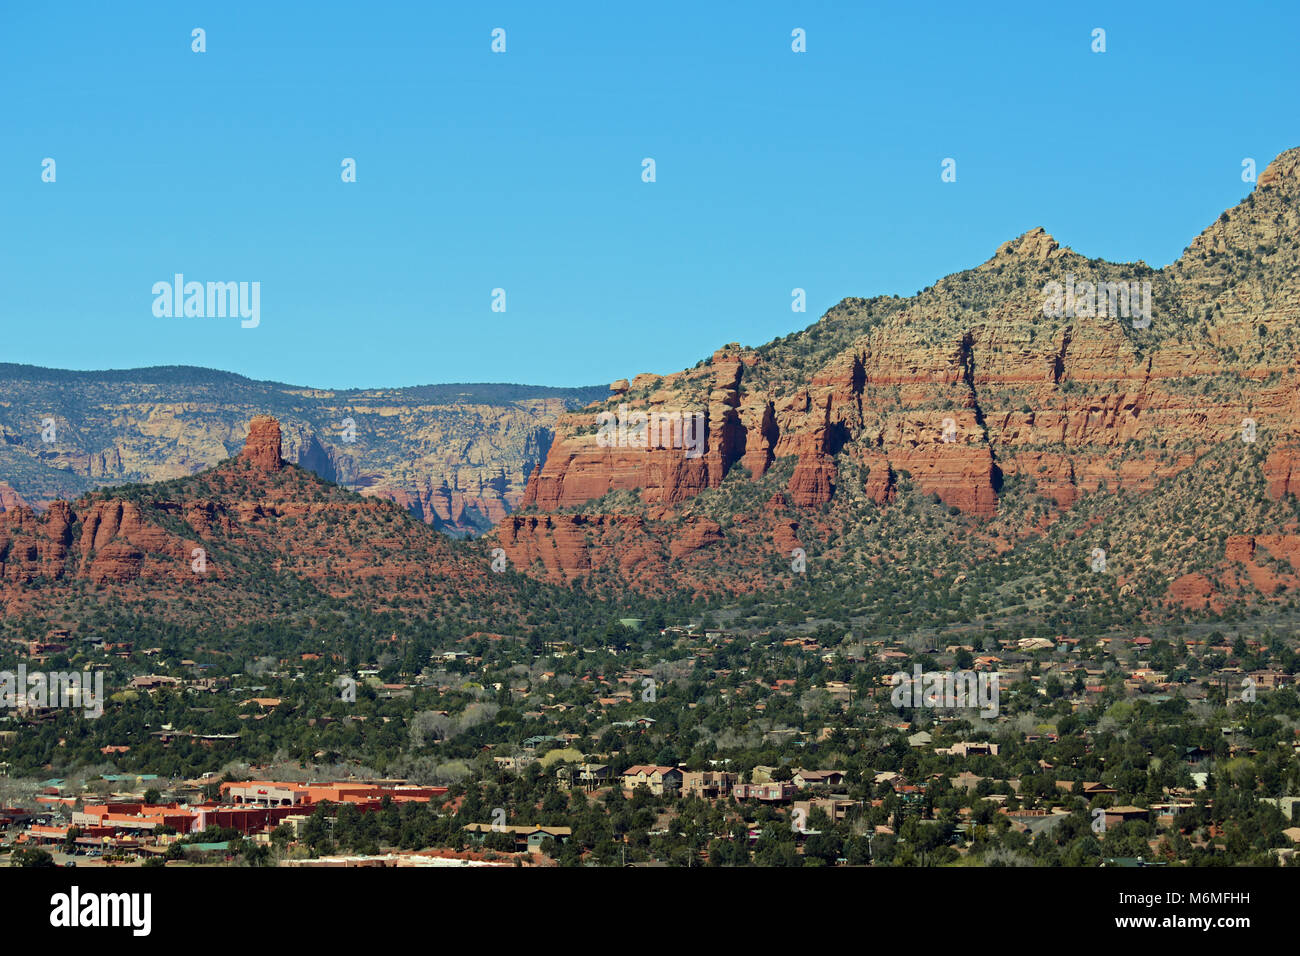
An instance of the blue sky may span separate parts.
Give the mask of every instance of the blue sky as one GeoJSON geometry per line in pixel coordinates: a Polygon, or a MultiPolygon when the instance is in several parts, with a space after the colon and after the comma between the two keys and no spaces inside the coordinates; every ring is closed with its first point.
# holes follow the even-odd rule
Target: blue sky
{"type": "Polygon", "coordinates": [[[1295,3],[1003,4],[762,3],[345,4],[313,3],[0,4],[0,74],[6,93],[0,137],[0,360],[84,369],[187,363],[324,388],[489,380],[572,386],[688,367],[727,341],[755,345],[805,326],[843,297],[914,293],[943,275],[985,261],[1003,241],[1038,225],[1085,255],[1163,265],[1251,187],[1240,178],[1243,157],[1265,163],[1300,140],[1293,76],[1300,10],[1295,3]],[[244,330],[237,319],[154,317],[152,285],[179,272],[188,280],[261,282],[261,325],[244,330]],[[807,314],[791,313],[792,288],[807,289],[807,314]],[[340,181],[343,158],[356,158],[357,183],[340,181]],[[206,30],[207,53],[191,52],[192,28],[206,30]],[[491,30],[506,29],[506,53],[491,53],[491,30]],[[792,29],[806,30],[807,53],[791,52],[792,29]],[[942,183],[940,162],[956,159],[957,182],[942,183]],[[657,182],[642,183],[642,158],[655,158],[657,182]],[[41,182],[43,158],[56,159],[56,182],[41,182]],[[1106,29],[1106,53],[1090,50],[1095,27],[1106,29]],[[492,312],[492,289],[506,289],[506,312],[492,312]]]}

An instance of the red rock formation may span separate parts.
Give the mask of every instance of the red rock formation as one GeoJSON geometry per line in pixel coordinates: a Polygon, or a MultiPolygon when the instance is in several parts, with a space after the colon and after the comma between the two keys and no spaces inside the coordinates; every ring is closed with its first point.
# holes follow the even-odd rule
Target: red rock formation
{"type": "Polygon", "coordinates": [[[29,504],[19,495],[6,482],[0,482],[0,512],[12,510],[18,508],[25,507],[29,504]]]}
{"type": "Polygon", "coordinates": [[[683,527],[680,533],[672,538],[669,545],[670,552],[674,558],[682,558],[723,539],[721,528],[716,522],[706,518],[698,518],[683,527]]]}
{"type": "Polygon", "coordinates": [[[1262,534],[1255,537],[1254,542],[1257,547],[1265,549],[1275,558],[1287,560],[1295,570],[1300,571],[1300,534],[1288,532],[1289,533],[1262,534]]]}
{"type": "Polygon", "coordinates": [[[682,449],[598,447],[593,434],[554,444],[542,469],[534,472],[525,491],[523,503],[549,510],[580,506],[611,491],[642,489],[642,500],[648,504],[672,504],[683,501],[712,485],[709,460],[704,457],[688,458],[682,449]]]}
{"type": "Polygon", "coordinates": [[[869,470],[864,490],[868,497],[878,505],[886,504],[896,496],[896,476],[886,456],[880,453],[871,453],[864,457],[864,463],[869,470]]]}
{"type": "Polygon", "coordinates": [[[1168,600],[1189,609],[1202,609],[1208,606],[1221,608],[1221,602],[1216,601],[1216,594],[1209,580],[1202,573],[1189,573],[1178,578],[1170,584],[1167,594],[1168,600]]]}
{"type": "Polygon", "coordinates": [[[159,614],[195,615],[195,607],[218,608],[222,620],[247,620],[261,613],[266,581],[249,579],[245,561],[228,561],[230,552],[312,585],[299,591],[362,599],[376,609],[393,610],[388,601],[429,603],[453,593],[479,597],[502,587],[486,563],[452,548],[443,536],[411,520],[391,503],[353,497],[300,468],[268,472],[277,445],[274,419],[254,424],[246,454],[186,482],[202,489],[202,495],[186,501],[155,492],[127,497],[97,491],[73,502],[56,501],[39,517],[26,507],[0,513],[0,603],[8,614],[51,613],[57,602],[76,613],[100,600],[153,601],[159,614]]]}
{"type": "Polygon", "coordinates": [[[977,517],[991,517],[997,510],[997,497],[995,486],[997,471],[989,446],[940,442],[908,449],[892,457],[891,464],[899,470],[909,472],[924,494],[937,494],[945,504],[977,517]]]}
{"type": "Polygon", "coordinates": [[[745,452],[741,460],[742,465],[749,470],[755,480],[762,477],[770,467],[775,457],[775,448],[779,439],[779,429],[776,423],[774,405],[769,401],[760,401],[757,406],[742,410],[741,418],[744,423],[745,441],[745,452]]]}
{"type": "Polygon", "coordinates": [[[837,472],[835,462],[828,455],[812,453],[800,456],[789,484],[790,498],[795,504],[806,507],[815,507],[829,502],[834,495],[834,485],[837,472]]]}
{"type": "Polygon", "coordinates": [[[1227,539],[1225,545],[1225,560],[1232,562],[1251,562],[1254,557],[1256,544],[1254,536],[1244,535],[1234,535],[1227,539]]]}
{"type": "Polygon", "coordinates": [[[95,553],[86,570],[87,576],[91,582],[98,584],[110,582],[123,583],[133,581],[139,577],[144,566],[145,554],[126,542],[115,541],[106,545],[95,553]]]}
{"type": "MultiPolygon", "coordinates": [[[[592,557],[588,552],[587,533],[614,529],[629,533],[639,539],[646,524],[640,516],[599,516],[592,518],[582,515],[558,515],[540,516],[511,516],[497,528],[501,542],[514,566],[527,571],[539,563],[546,578],[553,580],[564,581],[592,567],[592,557]]],[[[623,554],[620,566],[627,565],[628,556],[623,554]]]]}
{"type": "Polygon", "coordinates": [[[1275,446],[1265,460],[1263,470],[1268,494],[1275,499],[1280,499],[1286,495],[1300,495],[1300,446],[1290,442],[1282,442],[1275,446]]]}
{"type": "Polygon", "coordinates": [[[1007,457],[1003,470],[1006,477],[1021,473],[1031,482],[1039,493],[1052,497],[1059,508],[1068,509],[1080,496],[1080,488],[1074,469],[1074,463],[1070,458],[1060,454],[1025,452],[1007,457]]]}
{"type": "Polygon", "coordinates": [[[783,556],[802,546],[798,534],[800,523],[789,517],[787,500],[784,495],[775,494],[766,503],[764,511],[771,529],[772,540],[775,547],[783,556]]]}
{"type": "MultiPolygon", "coordinates": [[[[760,349],[720,348],[706,365],[654,380],[637,376],[637,389],[653,388],[649,401],[706,400],[710,435],[703,471],[651,472],[648,460],[593,452],[586,437],[563,420],[551,454],[532,479],[524,506],[592,512],[584,520],[597,522],[595,500],[610,490],[639,490],[650,534],[675,534],[674,523],[694,515],[693,498],[719,486],[736,460],[760,480],[782,459],[794,458],[785,492],[805,543],[841,532],[863,497],[887,509],[908,476],[912,487],[979,522],[973,533],[997,553],[1044,532],[1090,493],[1124,491],[1124,501],[1158,489],[1228,444],[1246,467],[1259,467],[1241,435],[1245,419],[1257,422],[1268,496],[1300,495],[1300,366],[1290,345],[1300,324],[1300,286],[1295,279],[1293,237],[1300,234],[1300,150],[1290,151],[1271,163],[1250,200],[1206,229],[1175,264],[1152,271],[1083,259],[1037,228],[1001,246],[991,259],[908,300],[846,300],[808,329],[760,349]],[[1125,277],[1151,275],[1159,314],[1150,330],[1104,312],[1052,316],[1043,309],[1045,283],[1071,275],[1108,282],[1125,277]],[[1004,482],[1015,479],[1016,509],[998,508],[1004,482]],[[1246,277],[1232,263],[1244,252],[1251,266],[1246,277]]],[[[751,539],[745,551],[756,565],[794,540],[786,515],[765,511],[730,515],[751,539]]],[[[563,548],[559,568],[601,567],[607,543],[592,523],[587,557],[563,548]]],[[[1174,590],[1181,600],[1204,603],[1210,581],[1185,576],[1174,590]]],[[[527,541],[524,528],[515,528],[509,546],[545,555],[550,542],[527,541]]],[[[1251,577],[1261,592],[1268,581],[1256,568],[1251,577]]],[[[1231,545],[1231,554],[1248,556],[1244,542],[1231,545]]],[[[529,527],[545,537],[544,522],[529,527]]],[[[694,580],[708,574],[700,561],[694,580]]]]}
{"type": "Polygon", "coordinates": [[[271,416],[259,415],[253,418],[249,425],[249,435],[239,458],[250,461],[255,467],[268,472],[278,471],[282,468],[281,447],[281,434],[279,421],[271,416]]]}

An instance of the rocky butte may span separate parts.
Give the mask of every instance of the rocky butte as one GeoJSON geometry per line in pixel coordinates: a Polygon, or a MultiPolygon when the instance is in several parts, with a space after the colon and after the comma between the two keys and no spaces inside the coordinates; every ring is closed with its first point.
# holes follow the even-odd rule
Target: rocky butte
{"type": "Polygon", "coordinates": [[[267,472],[279,471],[282,467],[281,450],[281,434],[279,421],[270,416],[260,415],[253,418],[249,424],[249,432],[243,449],[240,454],[240,458],[267,472]]]}
{"type": "Polygon", "coordinates": [[[282,458],[280,421],[260,414],[250,421],[246,440],[239,454],[197,474],[152,485],[90,493],[72,501],[55,500],[39,515],[23,504],[0,512],[0,605],[8,616],[79,617],[87,606],[151,606],[161,613],[192,621],[201,616],[223,624],[263,617],[268,589],[285,602],[311,607],[313,602],[344,597],[376,610],[417,605],[436,606],[449,595],[476,600],[476,608],[486,608],[506,590],[479,556],[416,520],[394,503],[345,490],[282,458]]]}

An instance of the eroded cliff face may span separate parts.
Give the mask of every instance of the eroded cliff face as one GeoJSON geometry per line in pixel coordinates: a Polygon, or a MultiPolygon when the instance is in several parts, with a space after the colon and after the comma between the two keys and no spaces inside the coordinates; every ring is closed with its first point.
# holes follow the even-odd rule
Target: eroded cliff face
{"type": "Polygon", "coordinates": [[[14,509],[20,507],[25,506],[27,503],[14,489],[4,482],[0,482],[0,512],[14,509]]]}
{"type": "Polygon", "coordinates": [[[243,444],[249,419],[270,407],[281,424],[284,459],[352,490],[402,503],[424,522],[456,535],[482,532],[519,506],[528,476],[549,449],[556,422],[565,411],[592,400],[593,390],[530,390],[525,387],[472,386],[337,392],[261,383],[200,369],[139,370],[100,381],[83,374],[0,365],[0,388],[9,398],[0,409],[0,510],[27,503],[39,510],[53,500],[74,498],[88,489],[131,482],[148,483],[190,476],[234,455],[243,444]],[[530,392],[561,392],[556,397],[534,396],[530,392]]]}
{"type": "Polygon", "coordinates": [[[86,605],[154,602],[162,616],[207,615],[226,622],[254,619],[266,613],[266,594],[275,592],[278,600],[309,599],[315,592],[334,598],[355,598],[370,607],[392,609],[394,603],[434,603],[450,594],[489,603],[502,586],[477,554],[454,549],[446,537],[408,519],[390,502],[357,497],[283,460],[281,424],[271,416],[258,416],[251,421],[247,440],[239,455],[202,474],[127,492],[96,492],[73,501],[54,500],[40,515],[23,504],[0,513],[0,607],[9,615],[39,614],[52,619],[58,606],[82,614],[86,605]]]}
{"type": "MultiPolygon", "coordinates": [[[[579,507],[610,492],[639,490],[642,502],[652,506],[675,505],[720,484],[733,464],[745,454],[747,431],[738,412],[743,364],[737,357],[719,353],[712,366],[708,392],[681,402],[682,394],[670,387],[656,390],[649,388],[646,402],[627,402],[626,383],[614,383],[618,411],[593,406],[560,419],[572,431],[563,443],[553,444],[544,466],[531,476],[522,503],[548,511],[579,507]],[[600,410],[619,416],[623,410],[657,416],[653,429],[645,422],[644,447],[637,447],[635,438],[603,437],[596,431],[600,410]]],[[[624,433],[636,431],[625,427],[624,433]]]]}
{"type": "MultiPolygon", "coordinates": [[[[1178,261],[1161,270],[1089,260],[1063,248],[1040,228],[1004,244],[987,263],[943,280],[913,299],[846,300],[806,331],[755,350],[727,346],[698,368],[663,377],[644,375],[614,383],[612,399],[561,418],[550,455],[528,482],[523,513],[502,524],[499,539],[514,563],[551,579],[570,579],[597,569],[659,573],[708,590],[709,550],[721,537],[699,532],[701,519],[750,528],[757,562],[810,536],[843,534],[833,515],[845,496],[889,507],[904,481],[959,513],[998,551],[1041,529],[1096,491],[1147,494],[1227,443],[1262,452],[1263,461],[1244,465],[1260,472],[1274,500],[1300,490],[1300,149],[1271,163],[1252,195],[1199,236],[1178,261]],[[687,460],[678,449],[600,448],[593,433],[597,414],[621,404],[648,411],[694,405],[707,411],[707,453],[687,460]],[[1056,318],[1044,314],[1044,288],[1066,280],[1151,283],[1152,321],[1082,306],[1056,318]],[[712,495],[738,464],[756,481],[784,460],[782,500],[763,509],[740,508],[712,495]],[[1000,503],[1007,481],[1029,489],[1046,502],[1048,514],[1001,516],[1000,503]]],[[[1176,585],[1177,602],[1204,602],[1203,583],[1190,577],[1176,585]]]]}

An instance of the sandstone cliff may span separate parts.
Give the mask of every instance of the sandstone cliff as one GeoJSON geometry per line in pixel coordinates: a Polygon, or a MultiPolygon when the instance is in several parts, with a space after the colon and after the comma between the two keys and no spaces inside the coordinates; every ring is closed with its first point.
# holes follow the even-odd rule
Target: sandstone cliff
{"type": "Polygon", "coordinates": [[[467,385],[340,391],[300,388],[196,368],[160,368],[113,372],[71,372],[0,364],[0,470],[0,509],[22,500],[39,509],[57,498],[72,498],[94,487],[185,478],[233,455],[243,444],[247,422],[255,413],[270,410],[281,423],[284,458],[348,488],[401,503],[423,521],[456,536],[482,532],[519,506],[529,472],[547,453],[558,416],[595,398],[600,390],[493,385],[467,385]]]}
{"type": "MultiPolygon", "coordinates": [[[[1097,529],[1121,520],[1115,513],[1082,518],[1094,501],[1149,499],[1171,509],[1176,480],[1222,482],[1222,467],[1250,469],[1254,514],[1236,521],[1266,523],[1286,517],[1270,505],[1300,489],[1300,150],[1290,150],[1269,165],[1253,193],[1194,240],[1180,259],[1163,269],[1086,259],[1036,228],[1002,245],[986,263],[942,280],[912,298],[846,299],[810,328],[756,349],[726,346],[694,370],[619,381],[607,402],[561,417],[557,441],[528,484],[523,510],[498,528],[500,543],[519,566],[553,580],[602,573],[636,588],[654,587],[652,573],[698,590],[768,586],[796,540],[829,548],[867,519],[881,523],[902,488],[935,500],[949,512],[951,540],[977,543],[972,560],[1004,553],[1072,516],[1097,529]],[[697,406],[706,413],[706,454],[690,461],[677,450],[597,447],[595,415],[622,405],[648,411],[697,406]],[[1150,283],[1151,319],[1107,313],[1106,303],[1052,317],[1043,310],[1049,282],[1150,283]],[[781,505],[759,509],[741,485],[757,482],[766,500],[779,488],[781,505]],[[697,532],[703,519],[730,530],[730,537],[697,532]]],[[[1196,603],[1203,588],[1165,549],[1159,549],[1174,603],[1196,603]]],[[[1274,530],[1226,524],[1236,533],[1274,530]]]]}
{"type": "Polygon", "coordinates": [[[226,624],[345,601],[379,613],[401,607],[409,614],[474,599],[473,614],[486,613],[497,603],[512,601],[509,585],[492,573],[478,549],[455,541],[415,521],[389,501],[360,497],[283,460],[281,424],[269,415],[253,418],[243,450],[214,469],[168,482],[92,493],[72,501],[55,500],[39,515],[23,504],[0,512],[0,605],[10,617],[37,616],[51,621],[63,613],[82,621],[87,607],[147,607],[163,617],[226,624]]]}

